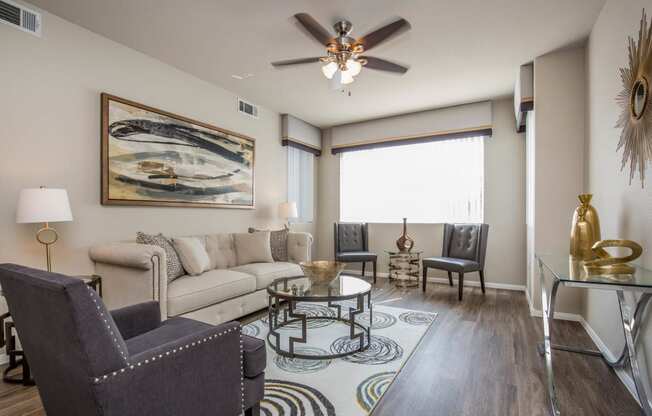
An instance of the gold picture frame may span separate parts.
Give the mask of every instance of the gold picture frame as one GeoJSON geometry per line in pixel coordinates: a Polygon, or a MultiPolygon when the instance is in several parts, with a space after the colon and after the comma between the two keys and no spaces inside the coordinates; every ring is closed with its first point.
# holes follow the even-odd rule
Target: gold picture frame
{"type": "Polygon", "coordinates": [[[251,209],[255,208],[255,139],[235,132],[108,94],[102,93],[101,98],[101,204],[106,205],[126,205],[151,206],[225,208],[251,209]]]}

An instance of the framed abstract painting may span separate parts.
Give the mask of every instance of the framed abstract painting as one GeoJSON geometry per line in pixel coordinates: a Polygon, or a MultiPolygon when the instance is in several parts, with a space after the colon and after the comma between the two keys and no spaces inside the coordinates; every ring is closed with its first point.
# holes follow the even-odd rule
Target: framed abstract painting
{"type": "Polygon", "coordinates": [[[102,205],[138,205],[227,208],[254,208],[254,169],[255,139],[243,135],[107,94],[101,94],[102,126],[101,160],[102,168],[102,205]]]}

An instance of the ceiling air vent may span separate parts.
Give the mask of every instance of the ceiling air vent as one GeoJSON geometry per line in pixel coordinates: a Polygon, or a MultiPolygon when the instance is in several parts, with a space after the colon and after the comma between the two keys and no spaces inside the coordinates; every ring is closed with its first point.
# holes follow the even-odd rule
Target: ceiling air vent
{"type": "Polygon", "coordinates": [[[18,4],[8,0],[0,0],[0,22],[11,25],[29,33],[39,36],[41,36],[41,15],[38,13],[18,4]]]}
{"type": "Polygon", "coordinates": [[[247,115],[254,118],[258,118],[258,107],[255,105],[238,98],[238,111],[247,115]]]}

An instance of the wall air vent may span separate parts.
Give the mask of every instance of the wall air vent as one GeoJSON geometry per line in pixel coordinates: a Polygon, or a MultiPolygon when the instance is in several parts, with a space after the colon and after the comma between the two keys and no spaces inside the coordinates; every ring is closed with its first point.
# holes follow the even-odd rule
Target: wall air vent
{"type": "Polygon", "coordinates": [[[255,105],[238,98],[238,111],[247,115],[253,118],[258,118],[258,107],[255,105]]]}
{"type": "Polygon", "coordinates": [[[24,31],[40,37],[41,35],[41,15],[33,10],[28,9],[23,6],[8,0],[0,0],[0,23],[3,23],[11,25],[24,31]]]}

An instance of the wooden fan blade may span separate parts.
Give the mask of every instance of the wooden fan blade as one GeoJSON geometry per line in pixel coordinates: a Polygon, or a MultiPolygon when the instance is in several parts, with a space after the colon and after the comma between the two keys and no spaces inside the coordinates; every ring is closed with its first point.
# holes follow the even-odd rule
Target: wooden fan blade
{"type": "Polygon", "coordinates": [[[365,51],[367,51],[392,37],[400,32],[411,29],[411,27],[408,21],[402,18],[397,20],[358,39],[356,43],[363,45],[365,51]]]}
{"type": "Polygon", "coordinates": [[[325,46],[332,42],[333,36],[311,16],[306,13],[299,13],[294,15],[298,22],[321,44],[325,46]]]}
{"type": "Polygon", "coordinates": [[[275,67],[286,66],[290,65],[305,64],[318,62],[322,59],[319,57],[312,57],[308,58],[304,58],[287,60],[272,62],[271,65],[275,67]]]}
{"type": "Polygon", "coordinates": [[[360,59],[364,59],[368,62],[363,66],[366,68],[396,73],[403,74],[407,72],[409,68],[380,58],[371,57],[367,56],[361,56],[360,59]]]}

